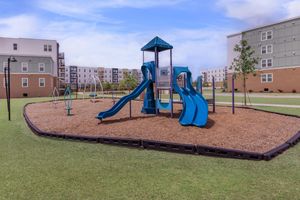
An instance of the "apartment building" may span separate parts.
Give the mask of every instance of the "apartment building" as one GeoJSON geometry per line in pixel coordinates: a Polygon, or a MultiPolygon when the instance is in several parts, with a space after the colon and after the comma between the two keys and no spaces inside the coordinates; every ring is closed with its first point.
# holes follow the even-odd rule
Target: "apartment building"
{"type": "MultiPolygon", "coordinates": [[[[300,79],[300,17],[298,17],[258,27],[244,31],[240,33],[227,36],[228,44],[227,65],[231,67],[233,60],[239,55],[233,51],[234,46],[242,40],[247,40],[249,44],[255,51],[254,57],[259,58],[259,62],[256,66],[256,75],[250,75],[247,80],[247,90],[257,92],[300,92],[299,77],[300,79]]],[[[235,89],[242,91],[242,82],[240,78],[237,79],[235,89]]],[[[233,71],[229,69],[228,74],[228,83],[230,83],[233,71]]],[[[231,84],[228,85],[231,91],[231,84]]]]}
{"type": "Polygon", "coordinates": [[[65,70],[66,72],[65,76],[65,80],[67,84],[71,83],[75,83],[72,79],[71,77],[73,77],[77,76],[78,81],[77,79],[78,84],[90,84],[94,81],[90,78],[94,76],[98,76],[100,80],[104,82],[114,83],[118,83],[126,77],[126,74],[132,74],[140,83],[142,80],[142,74],[141,70],[133,69],[110,68],[98,67],[93,67],[73,66],[67,66],[65,70]],[[71,71],[74,71],[72,75],[71,71]],[[75,71],[77,75],[74,75],[75,71]]]}
{"type": "Polygon", "coordinates": [[[58,58],[58,88],[60,92],[60,93],[64,92],[65,88],[65,57],[64,53],[59,53],[58,58]]]}
{"type": "Polygon", "coordinates": [[[0,37],[0,98],[5,98],[5,89],[4,72],[8,65],[8,58],[12,56],[18,61],[10,63],[11,77],[11,97],[31,97],[50,96],[57,83],[58,70],[58,66],[59,44],[54,40],[19,38],[8,38],[0,37]]]}
{"type": "Polygon", "coordinates": [[[213,76],[215,80],[216,87],[223,87],[224,81],[226,80],[227,72],[227,67],[223,67],[225,68],[219,68],[209,69],[202,71],[201,70],[202,81],[205,83],[209,83],[207,84],[211,85],[213,81],[213,76]]]}
{"type": "Polygon", "coordinates": [[[98,76],[98,68],[96,67],[92,67],[74,66],[67,66],[65,70],[65,82],[68,84],[74,84],[78,83],[80,85],[89,84],[93,83],[93,81],[92,77],[97,76],[98,76]]]}

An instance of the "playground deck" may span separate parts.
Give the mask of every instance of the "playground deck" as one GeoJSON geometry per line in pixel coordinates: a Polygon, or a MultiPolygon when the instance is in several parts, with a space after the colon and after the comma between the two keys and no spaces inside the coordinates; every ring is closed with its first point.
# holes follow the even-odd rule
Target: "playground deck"
{"type": "Polygon", "coordinates": [[[236,115],[231,115],[231,108],[222,107],[218,107],[216,113],[210,113],[208,123],[206,128],[191,127],[192,126],[183,127],[178,122],[178,117],[180,113],[181,105],[175,105],[175,118],[170,118],[169,113],[163,114],[157,117],[153,115],[145,115],[140,112],[142,106],[142,102],[136,101],[132,101],[132,119],[129,119],[129,106],[127,105],[116,115],[103,121],[99,126],[98,121],[95,117],[99,111],[109,109],[112,105],[112,100],[108,99],[104,99],[97,103],[92,103],[88,100],[77,100],[73,102],[73,116],[66,116],[63,102],[58,102],[56,109],[51,102],[32,104],[26,107],[26,113],[35,126],[44,131],[65,134],[95,136],[100,136],[121,137],[135,139],[143,139],[178,143],[203,145],[263,153],[285,142],[300,130],[300,119],[291,117],[247,109],[236,109],[236,115]]]}

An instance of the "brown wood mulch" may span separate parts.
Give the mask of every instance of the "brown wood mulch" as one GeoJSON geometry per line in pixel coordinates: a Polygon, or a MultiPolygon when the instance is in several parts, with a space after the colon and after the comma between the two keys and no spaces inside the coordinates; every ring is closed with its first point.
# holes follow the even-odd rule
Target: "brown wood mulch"
{"type": "Polygon", "coordinates": [[[300,118],[297,118],[248,109],[236,108],[236,115],[231,115],[231,108],[221,107],[217,107],[216,113],[210,113],[208,123],[205,128],[201,128],[189,126],[180,126],[178,120],[182,107],[179,103],[174,105],[175,118],[170,118],[169,113],[164,112],[158,116],[141,114],[142,102],[138,101],[132,101],[132,118],[129,120],[129,104],[125,105],[123,109],[113,117],[105,119],[101,124],[98,124],[99,120],[95,118],[99,112],[109,109],[113,104],[111,99],[101,99],[98,103],[93,103],[88,100],[77,100],[73,102],[72,116],[66,116],[66,112],[64,102],[60,101],[55,107],[52,102],[39,103],[31,104],[26,107],[26,113],[32,123],[38,128],[43,131],[61,134],[84,135],[89,136],[104,136],[150,140],[178,143],[203,145],[261,153],[267,152],[285,142],[300,130],[300,118]]]}

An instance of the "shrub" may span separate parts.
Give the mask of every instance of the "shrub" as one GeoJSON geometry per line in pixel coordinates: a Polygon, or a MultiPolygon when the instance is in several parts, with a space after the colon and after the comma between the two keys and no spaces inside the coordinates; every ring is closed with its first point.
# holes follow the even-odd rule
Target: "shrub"
{"type": "Polygon", "coordinates": [[[297,92],[294,88],[292,91],[292,93],[296,93],[297,92]]]}
{"type": "Polygon", "coordinates": [[[278,88],[278,92],[281,93],[284,91],[280,89],[279,90],[278,88]]]}

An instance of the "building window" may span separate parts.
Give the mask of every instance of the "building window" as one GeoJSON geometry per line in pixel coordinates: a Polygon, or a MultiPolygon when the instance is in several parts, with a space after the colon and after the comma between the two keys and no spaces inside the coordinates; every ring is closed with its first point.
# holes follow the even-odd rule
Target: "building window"
{"type": "Polygon", "coordinates": [[[45,63],[40,63],[38,64],[39,66],[39,72],[45,72],[45,63]]]}
{"type": "Polygon", "coordinates": [[[261,49],[261,54],[269,54],[273,53],[273,45],[265,45],[267,46],[262,46],[261,49]]]}
{"type": "Polygon", "coordinates": [[[262,74],[261,77],[261,82],[264,83],[268,83],[273,82],[273,74],[262,74]]]}
{"type": "Polygon", "coordinates": [[[273,59],[267,59],[267,65],[268,67],[272,67],[273,65],[273,59]]]}
{"type": "Polygon", "coordinates": [[[17,44],[15,42],[13,45],[13,50],[17,50],[18,48],[17,44]]]}
{"type": "Polygon", "coordinates": [[[268,55],[269,53],[273,53],[273,45],[267,45],[267,51],[268,55]]]}
{"type": "Polygon", "coordinates": [[[271,29],[270,31],[262,32],[261,35],[261,41],[269,40],[273,39],[273,32],[271,29]]]}
{"type": "Polygon", "coordinates": [[[47,52],[47,45],[44,45],[44,51],[47,52]]]}
{"type": "Polygon", "coordinates": [[[261,62],[261,66],[262,68],[271,67],[273,66],[273,59],[262,59],[261,62]]]}
{"type": "Polygon", "coordinates": [[[28,85],[28,78],[22,78],[22,86],[23,88],[28,87],[29,83],[28,85]]]}
{"type": "Polygon", "coordinates": [[[22,62],[21,65],[21,71],[24,72],[28,72],[28,63],[26,62],[22,62]]]}
{"type": "Polygon", "coordinates": [[[266,32],[262,32],[261,35],[261,39],[262,41],[266,40],[267,36],[266,37],[266,32]]]}
{"type": "Polygon", "coordinates": [[[268,31],[266,32],[267,38],[267,40],[271,40],[273,37],[273,31],[268,31]]]}
{"type": "Polygon", "coordinates": [[[266,54],[267,50],[266,51],[266,46],[262,46],[261,49],[261,54],[266,54]]]}
{"type": "Polygon", "coordinates": [[[45,87],[45,78],[39,78],[39,87],[45,87]]]}
{"type": "Polygon", "coordinates": [[[51,52],[52,52],[52,45],[48,45],[48,51],[51,52]]]}

